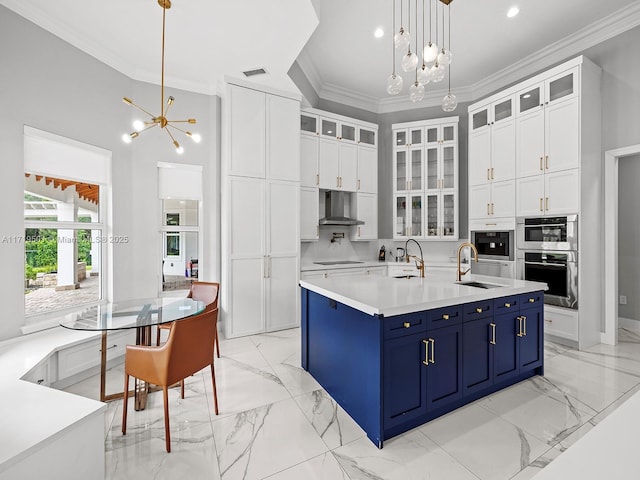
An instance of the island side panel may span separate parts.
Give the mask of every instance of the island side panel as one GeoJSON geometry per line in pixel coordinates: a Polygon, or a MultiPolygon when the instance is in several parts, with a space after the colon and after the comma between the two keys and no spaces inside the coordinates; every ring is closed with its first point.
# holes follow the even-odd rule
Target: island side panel
{"type": "Polygon", "coordinates": [[[376,316],[369,315],[316,293],[303,289],[303,296],[307,298],[303,303],[303,349],[306,349],[306,360],[303,365],[343,409],[366,431],[369,438],[380,447],[383,441],[382,426],[382,352],[382,319],[376,316]]]}

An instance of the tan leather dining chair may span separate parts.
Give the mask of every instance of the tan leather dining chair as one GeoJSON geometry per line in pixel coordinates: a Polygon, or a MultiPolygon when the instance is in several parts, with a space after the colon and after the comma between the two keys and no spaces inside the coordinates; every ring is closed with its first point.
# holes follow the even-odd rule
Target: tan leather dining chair
{"type": "MultiPolygon", "coordinates": [[[[192,283],[190,291],[187,297],[199,301],[203,301],[206,305],[206,309],[217,309],[219,296],[220,284],[216,282],[201,282],[197,281],[192,283]]],[[[171,323],[166,323],[158,325],[157,334],[157,340],[156,344],[160,346],[160,341],[161,331],[171,329],[171,323]]],[[[217,357],[220,358],[220,353],[219,342],[217,332],[217,322],[216,324],[216,332],[215,345],[217,353],[217,357]]]]}
{"type": "MultiPolygon", "coordinates": [[[[161,346],[149,346],[127,345],[125,355],[125,380],[122,427],[122,434],[126,435],[128,393],[129,377],[131,376],[155,385],[162,387],[163,392],[166,447],[167,452],[171,452],[168,403],[168,387],[196,373],[208,365],[211,369],[215,414],[218,415],[218,406],[213,352],[216,334],[215,328],[217,321],[218,309],[211,309],[194,316],[173,322],[166,343],[161,346]]],[[[184,398],[184,383],[182,383],[181,397],[184,398]]]]}

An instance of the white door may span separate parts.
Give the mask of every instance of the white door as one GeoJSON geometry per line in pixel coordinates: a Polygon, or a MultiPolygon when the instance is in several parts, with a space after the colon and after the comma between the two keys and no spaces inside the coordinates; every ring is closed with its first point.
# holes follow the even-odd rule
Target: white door
{"type": "Polygon", "coordinates": [[[319,236],[319,192],[318,188],[310,187],[312,188],[302,187],[300,191],[300,236],[301,240],[318,240],[319,236]]]}
{"type": "Polygon", "coordinates": [[[545,135],[546,147],[545,166],[546,172],[555,172],[579,167],[579,109],[578,98],[573,97],[569,100],[551,104],[546,106],[546,126],[545,135]]]}
{"type": "Polygon", "coordinates": [[[516,137],[515,121],[511,120],[503,120],[492,125],[491,150],[492,154],[491,177],[494,182],[503,181],[515,179],[516,137]]]}
{"type": "Polygon", "coordinates": [[[572,213],[577,213],[579,208],[579,169],[572,169],[559,172],[549,173],[545,175],[545,214],[572,213]]]}
{"type": "Polygon", "coordinates": [[[338,188],[339,184],[339,145],[338,141],[331,139],[319,138],[319,155],[318,160],[319,182],[320,188],[334,190],[338,188]]]}
{"type": "Polygon", "coordinates": [[[544,214],[544,204],[545,180],[544,175],[538,175],[534,176],[522,178],[516,180],[516,216],[525,216],[540,215],[544,214]]]}
{"type": "Polygon", "coordinates": [[[355,229],[355,233],[351,238],[355,240],[373,240],[377,239],[378,230],[377,199],[377,195],[368,193],[357,193],[355,196],[355,207],[356,218],[365,222],[363,225],[357,225],[351,228],[355,229]]]}
{"type": "Polygon", "coordinates": [[[232,175],[247,176],[259,178],[265,178],[266,173],[265,166],[265,112],[266,106],[265,93],[231,85],[229,89],[230,103],[230,117],[229,140],[230,150],[228,170],[228,174],[232,175]]]}
{"type": "Polygon", "coordinates": [[[508,180],[510,181],[498,182],[494,182],[492,185],[492,205],[491,212],[493,217],[511,217],[515,216],[515,180],[508,180]]]}
{"type": "Polygon", "coordinates": [[[266,330],[269,331],[298,326],[298,280],[299,264],[298,260],[299,246],[299,186],[296,182],[267,181],[268,192],[266,204],[267,208],[267,224],[266,273],[266,330]]]}
{"type": "Polygon", "coordinates": [[[535,108],[532,112],[522,116],[517,119],[516,130],[516,177],[520,178],[543,173],[545,123],[544,108],[535,108]]]}
{"type": "Polygon", "coordinates": [[[339,189],[350,192],[357,192],[358,165],[358,151],[357,146],[353,143],[346,143],[343,141],[339,141],[339,177],[340,175],[339,189]]]}
{"type": "Polygon", "coordinates": [[[491,129],[487,127],[472,132],[469,137],[469,157],[471,160],[469,163],[469,185],[479,185],[490,181],[491,155],[491,129]]]}
{"type": "Polygon", "coordinates": [[[267,111],[268,116],[266,142],[267,160],[267,178],[294,181],[300,181],[300,138],[298,134],[300,129],[300,103],[293,99],[272,95],[266,95],[267,111]]]}
{"type": "Polygon", "coordinates": [[[265,257],[265,180],[241,177],[229,177],[229,221],[230,227],[228,233],[230,265],[226,280],[230,282],[230,299],[225,312],[225,320],[228,337],[233,337],[252,334],[264,331],[265,319],[264,275],[265,257]]]}
{"type": "Polygon", "coordinates": [[[369,147],[358,146],[357,152],[358,154],[358,191],[364,193],[377,193],[377,150],[369,147]]]}
{"type": "Polygon", "coordinates": [[[491,184],[488,183],[480,185],[472,186],[469,189],[469,219],[483,219],[489,217],[490,213],[491,195],[491,184]]]}
{"type": "Polygon", "coordinates": [[[317,136],[301,135],[300,142],[300,148],[301,152],[300,159],[300,183],[302,187],[317,187],[319,182],[318,175],[318,140],[317,136]]]}

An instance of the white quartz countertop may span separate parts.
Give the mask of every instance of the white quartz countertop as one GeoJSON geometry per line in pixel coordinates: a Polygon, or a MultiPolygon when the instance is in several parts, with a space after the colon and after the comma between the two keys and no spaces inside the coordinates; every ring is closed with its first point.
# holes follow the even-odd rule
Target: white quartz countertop
{"type": "Polygon", "coordinates": [[[542,290],[548,287],[544,283],[468,274],[463,277],[463,282],[478,281],[501,286],[497,288],[484,289],[460,284],[448,276],[427,273],[426,277],[398,278],[383,276],[332,277],[303,280],[299,281],[302,287],[371,315],[391,316],[459,304],[542,290]]]}
{"type": "MultiPolygon", "coordinates": [[[[383,267],[392,266],[415,265],[413,260],[409,263],[405,262],[387,261],[380,261],[374,260],[370,261],[348,260],[356,263],[344,263],[328,265],[325,265],[317,263],[306,263],[301,265],[301,271],[312,271],[349,268],[362,268],[383,267]]],[[[451,267],[455,269],[456,263],[448,259],[444,258],[433,259],[425,258],[426,269],[428,270],[430,266],[437,267],[451,267]]],[[[318,262],[324,262],[326,261],[318,260],[318,262]]],[[[331,262],[331,260],[327,260],[326,262],[331,262]]]]}
{"type": "MultiPolygon", "coordinates": [[[[26,458],[35,450],[61,435],[73,425],[91,415],[101,414],[106,408],[107,404],[25,381],[20,378],[49,355],[63,345],[67,345],[83,341],[97,333],[67,330],[60,327],[33,334],[14,340],[0,343],[0,390],[2,394],[0,424],[0,473],[16,463],[26,458]]],[[[46,464],[43,468],[43,478],[46,478],[46,464]]]]}

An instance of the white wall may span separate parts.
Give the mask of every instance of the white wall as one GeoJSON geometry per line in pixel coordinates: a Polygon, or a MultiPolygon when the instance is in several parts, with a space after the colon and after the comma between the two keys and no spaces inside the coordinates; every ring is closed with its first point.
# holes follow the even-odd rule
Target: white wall
{"type": "Polygon", "coordinates": [[[640,243],[640,199],[638,193],[638,182],[640,178],[640,155],[621,158],[619,162],[618,221],[618,283],[619,295],[627,295],[627,305],[619,305],[619,317],[640,321],[640,256],[638,250],[640,243]]]}
{"type": "MultiPolygon", "coordinates": [[[[167,88],[165,94],[176,98],[171,115],[194,117],[199,121],[193,130],[202,133],[203,141],[198,146],[185,138],[183,156],[176,155],[165,132],[159,130],[146,132],[128,146],[121,141],[122,133],[130,131],[134,111],[120,100],[126,96],[153,113],[159,108],[159,86],[133,81],[0,5],[0,63],[2,67],[0,78],[0,142],[3,152],[3,168],[0,177],[0,202],[3,206],[0,237],[24,235],[23,214],[23,126],[27,125],[109,150],[113,153],[112,162],[113,235],[127,235],[130,242],[113,246],[113,300],[157,295],[160,284],[158,280],[161,253],[158,247],[159,209],[157,171],[157,161],[182,162],[203,166],[205,214],[203,228],[207,258],[199,267],[208,280],[219,280],[219,256],[213,256],[219,242],[219,153],[218,136],[219,100],[214,97],[167,88]]],[[[4,267],[0,282],[0,303],[4,308],[0,328],[0,340],[19,335],[24,315],[23,287],[24,247],[22,243],[0,243],[0,264],[4,267]]]]}

